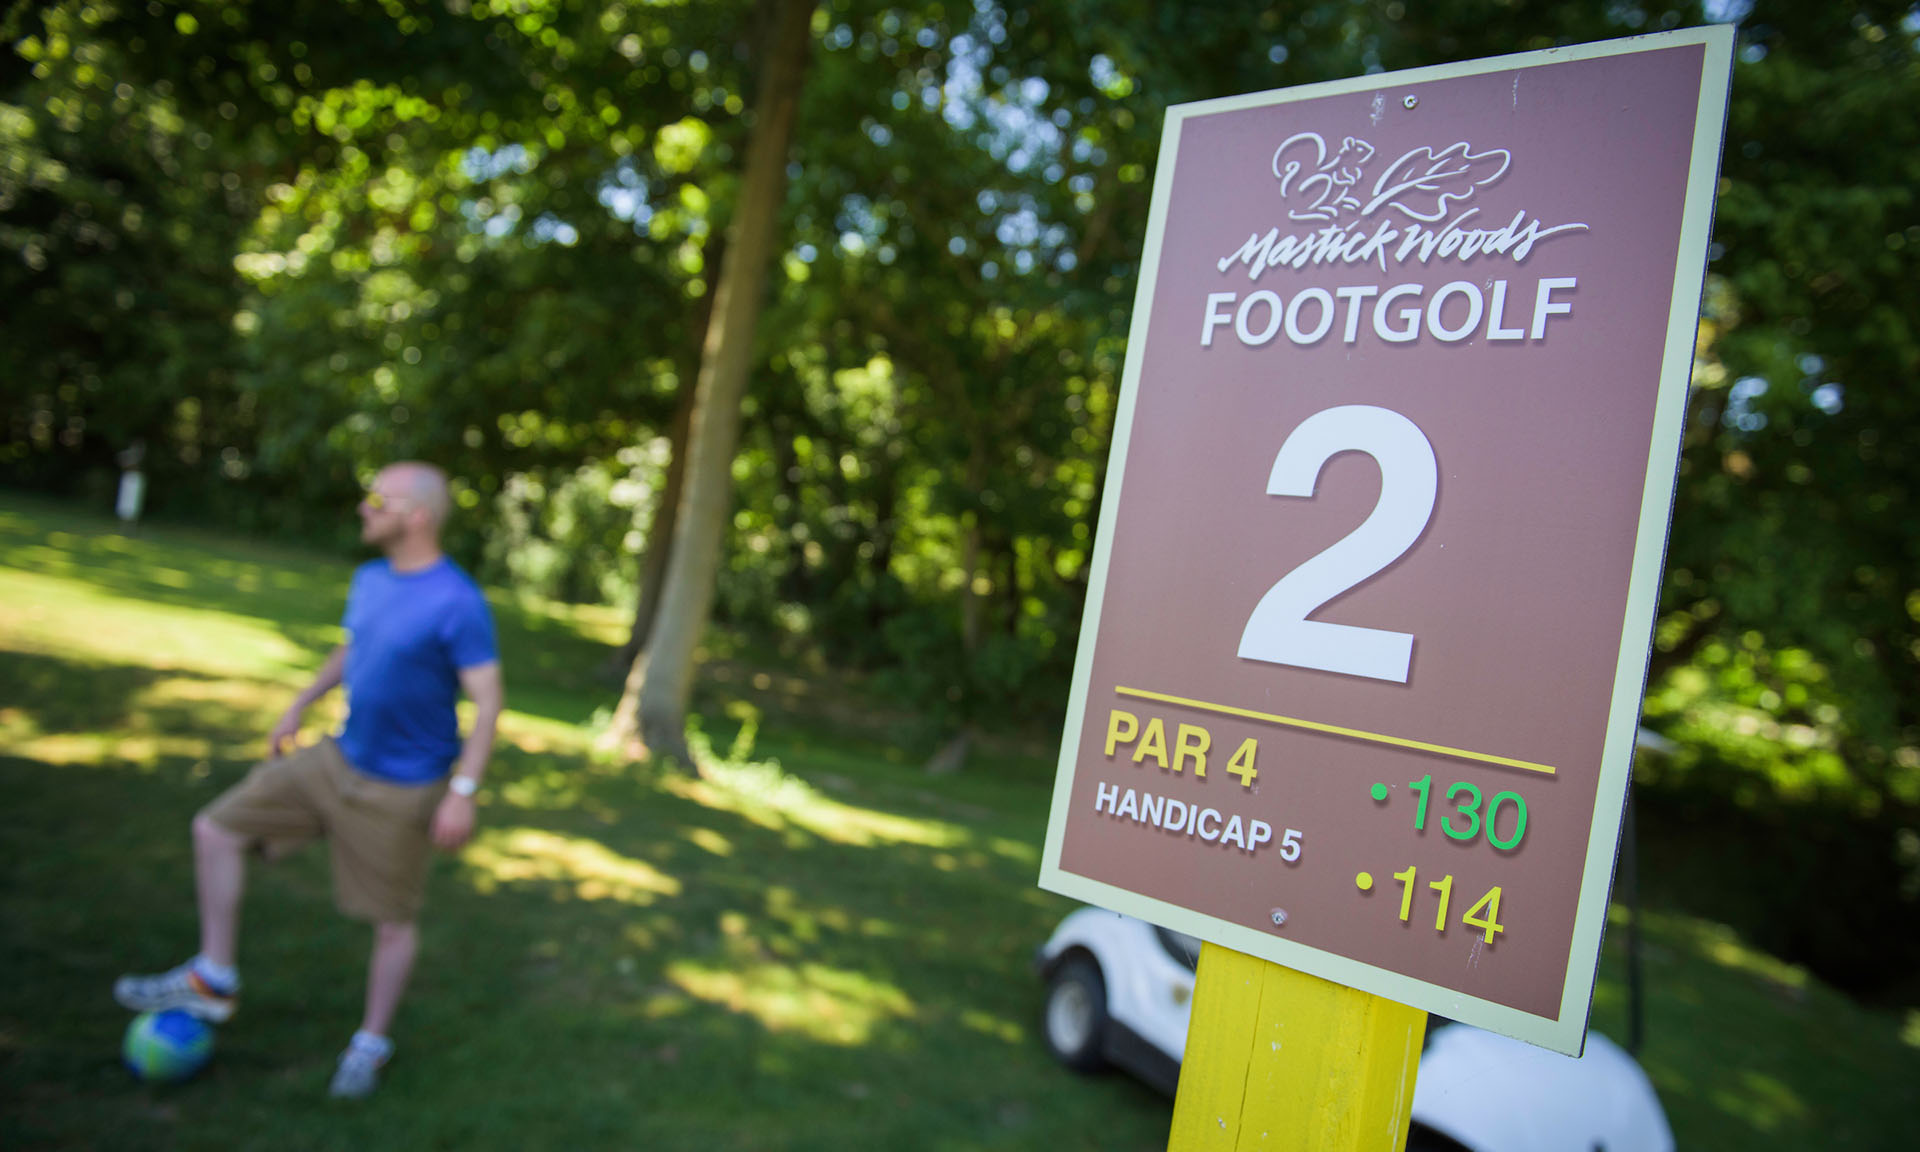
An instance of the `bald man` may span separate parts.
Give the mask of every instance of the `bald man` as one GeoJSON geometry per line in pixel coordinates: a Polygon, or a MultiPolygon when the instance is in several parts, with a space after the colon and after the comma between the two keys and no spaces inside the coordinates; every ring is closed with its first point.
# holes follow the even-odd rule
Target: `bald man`
{"type": "Polygon", "coordinates": [[[115,999],[134,1012],[179,1009],[208,1021],[224,1022],[238,1006],[237,937],[247,853],[252,848],[273,859],[315,838],[329,840],[335,901],[342,913],[375,926],[363,1019],[337,1064],[329,1090],[333,1096],[358,1098],[371,1094],[394,1048],[388,1033],[415,960],[430,848],[454,851],[469,839],[475,824],[475,794],[488,762],[504,695],[492,620],[479,587],[440,550],[440,531],[451,507],[446,476],[433,466],[405,461],[382,469],[358,506],[363,540],[384,554],[354,572],[343,621],[346,638],[269,732],[269,758],[192,821],[201,943],[199,955],[166,973],[120,978],[115,999]],[[344,682],[350,710],[340,733],[307,747],[295,747],[302,716],[311,704],[344,682]],[[475,723],[462,741],[455,709],[462,690],[476,705],[475,723]]]}

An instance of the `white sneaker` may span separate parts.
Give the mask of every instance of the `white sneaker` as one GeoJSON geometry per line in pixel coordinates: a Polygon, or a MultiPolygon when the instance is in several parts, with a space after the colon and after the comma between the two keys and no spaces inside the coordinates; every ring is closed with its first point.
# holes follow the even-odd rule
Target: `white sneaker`
{"type": "Polygon", "coordinates": [[[219,1023],[227,1021],[237,1008],[237,992],[214,989],[195,969],[191,960],[165,972],[147,976],[125,975],[116,980],[113,996],[121,1006],[136,1012],[154,1012],[179,1009],[206,1022],[219,1023]]]}
{"type": "Polygon", "coordinates": [[[391,1056],[391,1045],[384,1053],[355,1042],[342,1052],[329,1087],[329,1095],[334,1098],[347,1099],[360,1099],[370,1096],[378,1086],[380,1072],[391,1056]]]}

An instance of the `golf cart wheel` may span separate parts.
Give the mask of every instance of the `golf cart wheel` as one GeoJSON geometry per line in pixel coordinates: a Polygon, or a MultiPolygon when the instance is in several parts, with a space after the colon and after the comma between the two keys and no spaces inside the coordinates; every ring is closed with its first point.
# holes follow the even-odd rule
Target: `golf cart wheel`
{"type": "Polygon", "coordinates": [[[1102,1048],[1108,1021],[1104,981],[1097,963],[1083,955],[1068,957],[1055,969],[1049,981],[1044,1018],[1044,1036],[1049,1049],[1064,1065],[1079,1071],[1095,1071],[1105,1066],[1102,1048]]]}

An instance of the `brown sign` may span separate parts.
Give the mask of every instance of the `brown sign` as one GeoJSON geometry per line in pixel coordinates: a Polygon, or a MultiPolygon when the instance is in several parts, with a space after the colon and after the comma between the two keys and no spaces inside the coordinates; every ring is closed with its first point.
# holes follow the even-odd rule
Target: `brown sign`
{"type": "Polygon", "coordinates": [[[1043,886],[1372,992],[1568,1052],[1582,1046],[1639,706],[1678,449],[1731,57],[1731,29],[1718,27],[1189,105],[1169,110],[1087,612],[1042,871],[1043,886]]]}

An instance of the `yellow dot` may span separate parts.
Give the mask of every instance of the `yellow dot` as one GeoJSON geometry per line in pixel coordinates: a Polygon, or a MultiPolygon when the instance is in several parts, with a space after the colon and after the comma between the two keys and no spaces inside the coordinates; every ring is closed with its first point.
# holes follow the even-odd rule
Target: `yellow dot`
{"type": "Polygon", "coordinates": [[[1373,885],[1373,878],[1369,872],[1362,871],[1357,874],[1355,880],[1357,887],[1362,891],[1369,891],[1373,885]]]}

